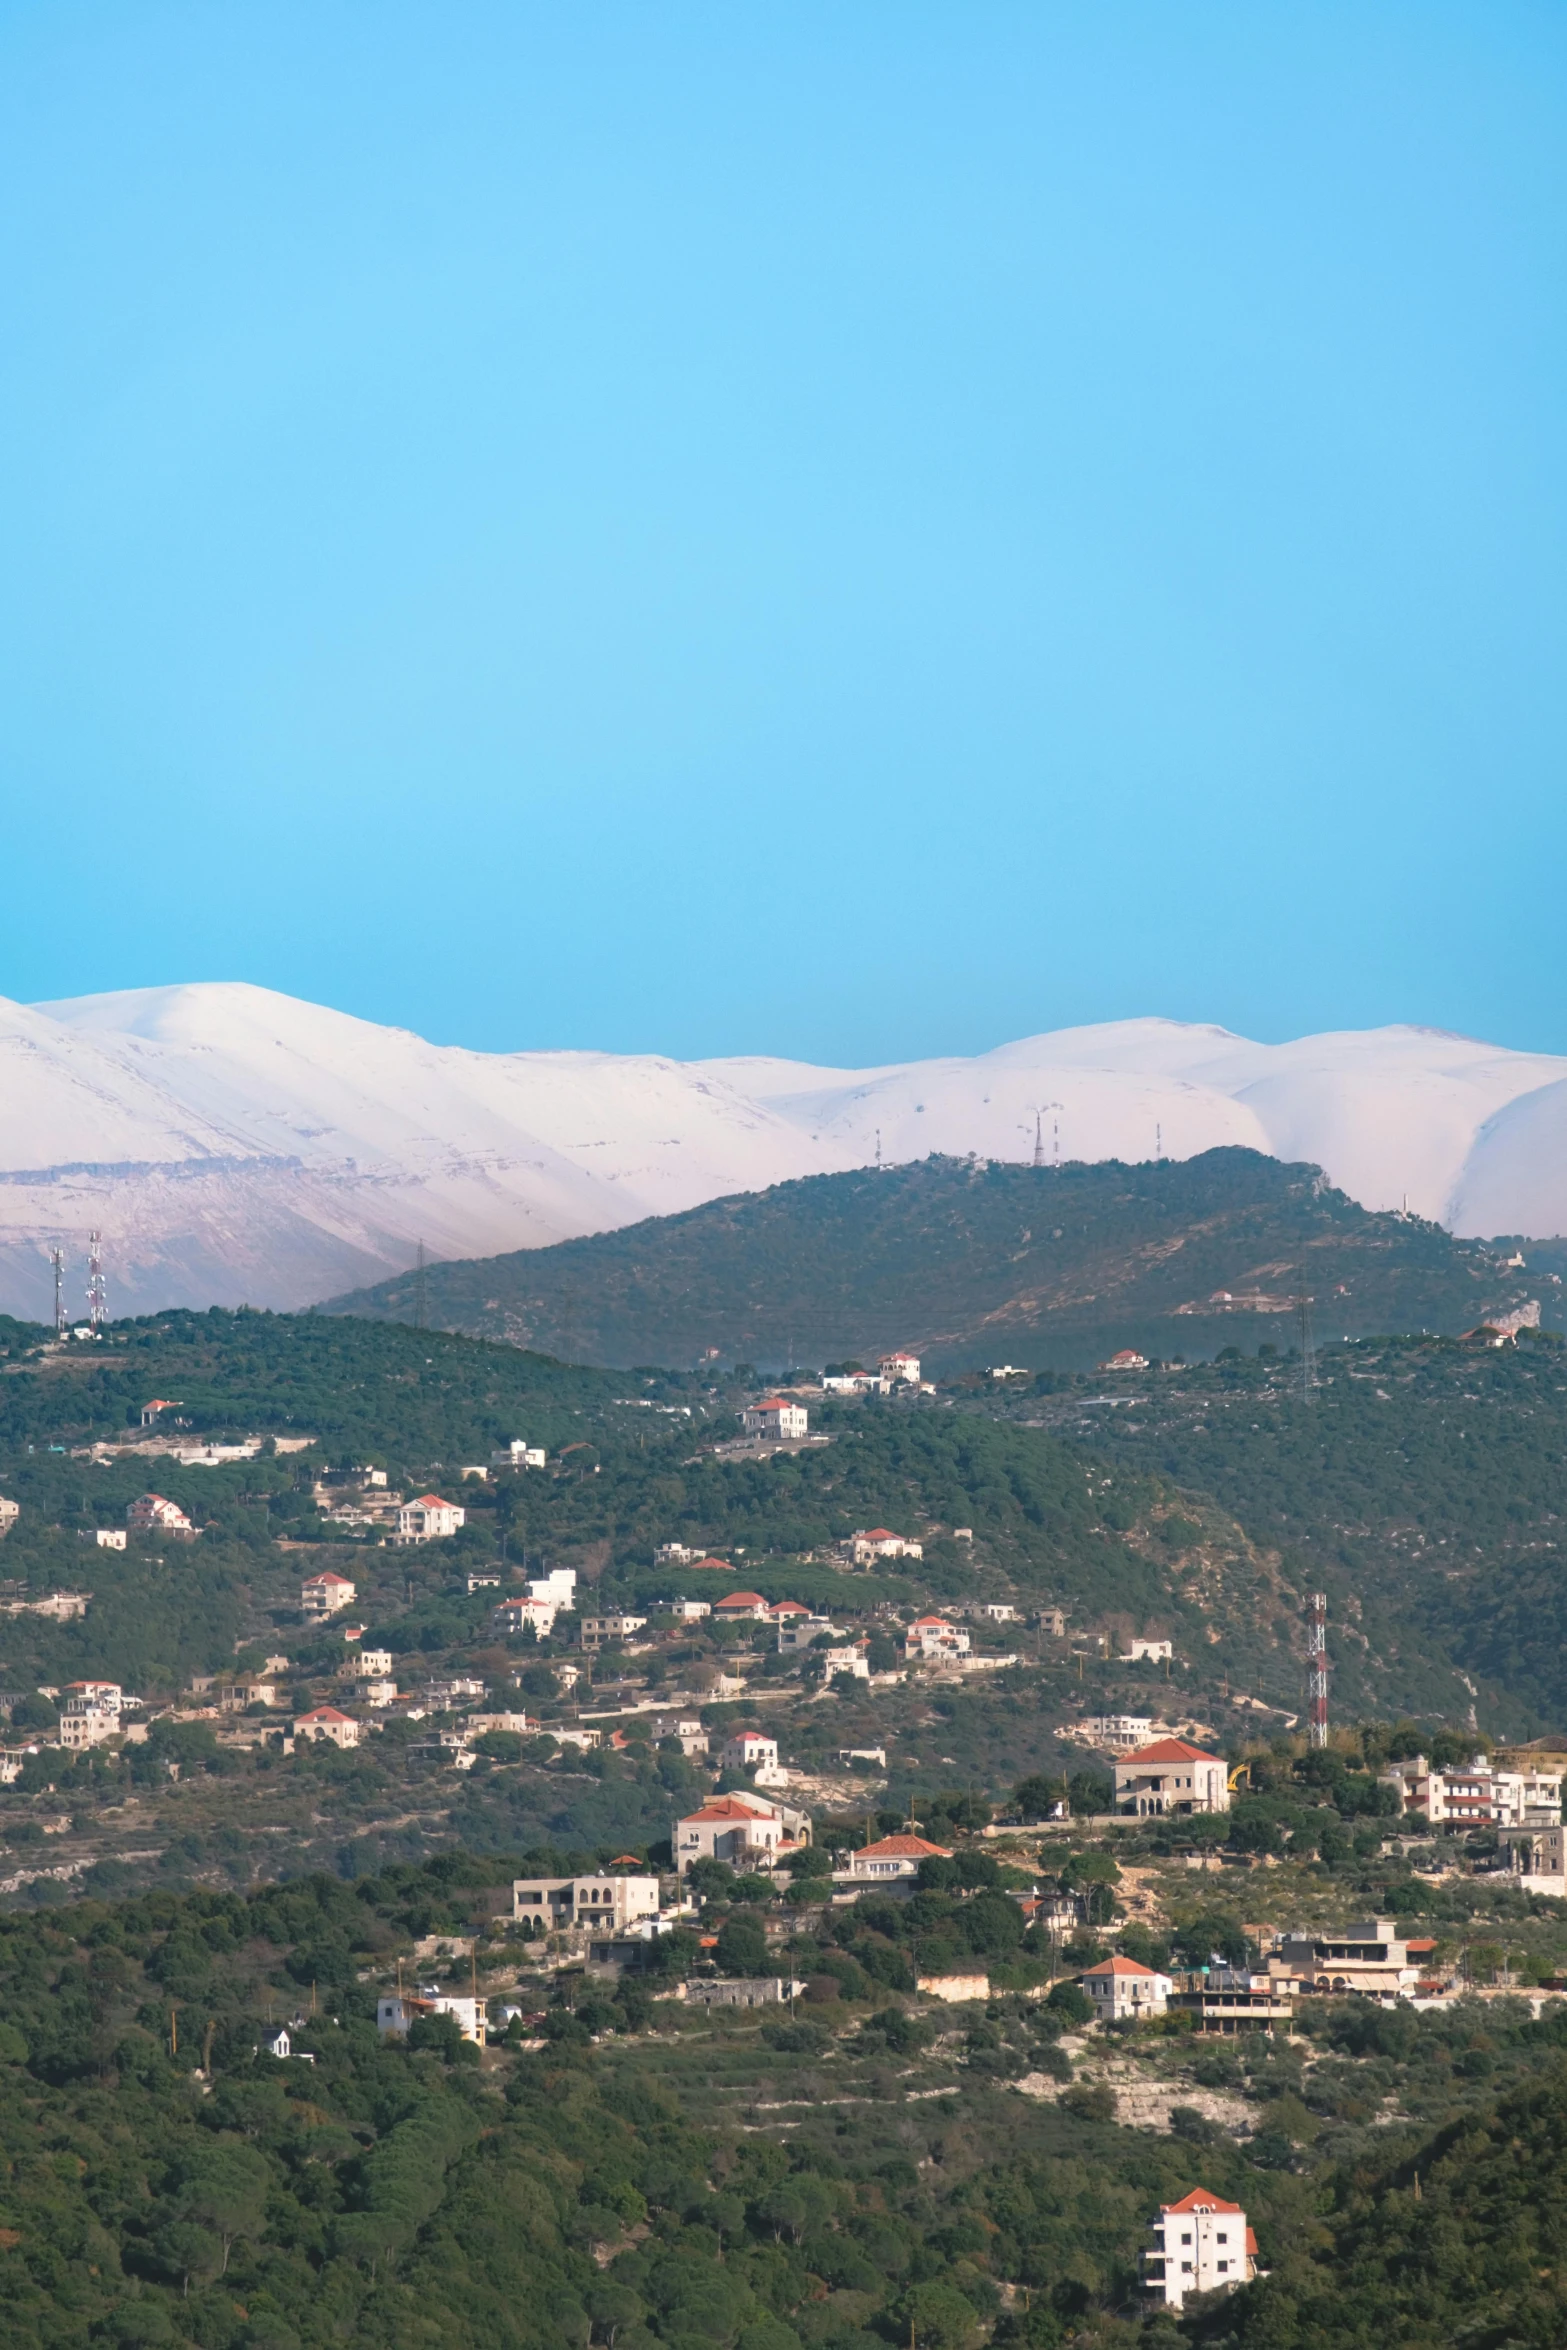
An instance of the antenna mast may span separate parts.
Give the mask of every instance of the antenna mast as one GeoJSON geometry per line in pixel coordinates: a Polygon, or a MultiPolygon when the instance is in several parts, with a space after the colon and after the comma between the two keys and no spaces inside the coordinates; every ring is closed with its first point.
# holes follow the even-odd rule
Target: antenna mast
{"type": "Polygon", "coordinates": [[[1308,1406],[1311,1402],[1316,1384],[1316,1359],[1311,1314],[1311,1299],[1305,1288],[1305,1273],[1302,1267],[1300,1292],[1296,1300],[1300,1344],[1302,1399],[1308,1406]]]}
{"type": "Polygon", "coordinates": [[[106,1315],[106,1289],[103,1271],[101,1234],[97,1229],[89,1233],[88,1269],[89,1275],[87,1294],[90,1328],[95,1339],[100,1333],[101,1325],[106,1315]]]}
{"type": "Polygon", "coordinates": [[[1044,1157],[1042,1133],[1042,1113],[1036,1111],[1036,1131],[1034,1143],[1032,1163],[1034,1170],[1041,1170],[1044,1165],[1044,1157]]]}
{"type": "Polygon", "coordinates": [[[1311,1749],[1325,1748],[1328,1737],[1328,1667],[1326,1649],[1327,1598],[1323,1592],[1312,1594],[1307,1638],[1308,1672],[1308,1739],[1311,1749]]]}
{"type": "Polygon", "coordinates": [[[64,1297],[64,1272],[65,1260],[63,1248],[57,1245],[49,1252],[54,1278],[54,1324],[57,1339],[63,1339],[66,1328],[66,1319],[64,1297]]]}

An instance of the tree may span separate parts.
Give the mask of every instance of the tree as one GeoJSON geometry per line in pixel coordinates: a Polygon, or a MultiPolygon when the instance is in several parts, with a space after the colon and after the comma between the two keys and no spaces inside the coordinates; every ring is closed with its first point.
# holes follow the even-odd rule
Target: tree
{"type": "Polygon", "coordinates": [[[768,1961],[768,1948],[765,1934],[760,1924],[751,1917],[730,1917],[719,1930],[716,1955],[718,1963],[725,1973],[739,1977],[757,1977],[766,1972],[768,1961]]]}
{"type": "Polygon", "coordinates": [[[177,2200],[183,2218],[217,2237],[222,2249],[220,2274],[226,2273],[233,2242],[239,2237],[254,2238],[262,2232],[266,2199],[271,2183],[271,2171],[263,2155],[248,2146],[219,2143],[190,2155],[183,2169],[177,2200]]]}

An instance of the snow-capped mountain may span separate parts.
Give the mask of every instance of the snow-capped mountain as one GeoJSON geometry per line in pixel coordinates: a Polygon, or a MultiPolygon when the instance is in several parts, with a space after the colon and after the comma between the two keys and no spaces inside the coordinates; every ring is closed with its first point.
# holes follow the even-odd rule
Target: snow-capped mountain
{"type": "Polygon", "coordinates": [[[1317,1163],[1369,1208],[1407,1207],[1466,1234],[1567,1231],[1567,1062],[1410,1027],[1319,1036],[1271,1048],[1210,1027],[1146,1019],[1050,1033],[975,1056],[848,1072],[762,1058],[699,1062],[587,1052],[489,1054],[441,1045],[246,984],[215,983],[126,992],[30,1007],[0,1002],[0,1309],[41,1317],[51,1301],[48,1249],[66,1246],[71,1310],[80,1310],[86,1232],[103,1230],[113,1312],[224,1302],[293,1307],[406,1269],[421,1241],[432,1259],[490,1254],[613,1227],[800,1175],[941,1152],[1027,1159],[1039,1133],[1046,1158],[1183,1157],[1224,1142],[1317,1163]]]}

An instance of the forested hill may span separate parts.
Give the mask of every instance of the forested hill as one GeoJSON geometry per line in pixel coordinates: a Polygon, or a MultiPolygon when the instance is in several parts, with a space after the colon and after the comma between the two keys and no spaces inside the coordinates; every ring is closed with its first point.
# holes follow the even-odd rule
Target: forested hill
{"type": "Polygon", "coordinates": [[[1561,1286],[1509,1267],[1501,1253],[1414,1218],[1367,1212],[1307,1164],[1286,1164],[1248,1150],[1223,1147],[1187,1160],[1032,1167],[935,1157],[902,1167],[808,1178],[555,1247],[430,1267],[421,1286],[409,1275],[331,1302],[328,1312],[416,1320],[600,1363],[688,1365],[708,1352],[765,1366],[817,1364],[913,1345],[940,1371],[1008,1359],[1032,1368],[1084,1367],[1122,1345],[1161,1357],[1210,1355],[1239,1335],[1294,1338],[1288,1301],[1305,1288],[1321,1335],[1339,1337],[1391,1330],[1460,1330],[1535,1295],[1555,1314],[1561,1286]]]}

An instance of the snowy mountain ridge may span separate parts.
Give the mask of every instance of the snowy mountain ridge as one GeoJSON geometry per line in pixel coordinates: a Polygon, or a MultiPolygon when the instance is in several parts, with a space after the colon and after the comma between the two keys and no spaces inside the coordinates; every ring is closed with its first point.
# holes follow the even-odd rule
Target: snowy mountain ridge
{"type": "Polygon", "coordinates": [[[1213,1027],[1148,1018],[1045,1033],[980,1054],[848,1072],[762,1057],[698,1061],[596,1052],[485,1053],[443,1045],[244,983],[201,983],[26,1006],[0,1000],[0,1309],[41,1317],[50,1303],[49,1248],[63,1243],[74,1269],[92,1227],[104,1231],[114,1312],[217,1303],[295,1306],[405,1270],[421,1240],[432,1259],[488,1255],[615,1227],[803,1175],[944,1153],[1027,1160],[1039,1134],[1046,1158],[1184,1158],[1224,1142],[1316,1163],[1367,1208],[1407,1207],[1467,1235],[1567,1232],[1567,1061],[1410,1026],[1322,1035],[1268,1047],[1213,1027]]]}

